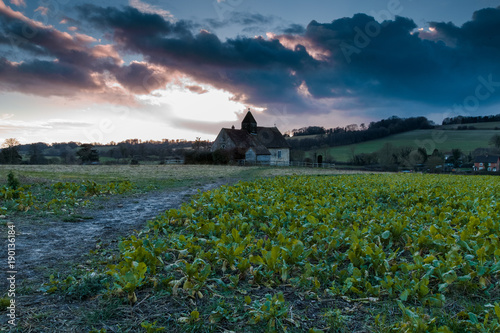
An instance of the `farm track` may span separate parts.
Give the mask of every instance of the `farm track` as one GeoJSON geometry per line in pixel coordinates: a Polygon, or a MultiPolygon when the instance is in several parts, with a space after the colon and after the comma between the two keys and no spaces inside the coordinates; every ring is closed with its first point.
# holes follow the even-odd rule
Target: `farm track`
{"type": "MultiPolygon", "coordinates": [[[[63,299],[47,295],[37,290],[43,283],[47,283],[51,274],[64,279],[75,268],[89,259],[89,251],[103,247],[112,252],[117,250],[117,243],[122,237],[129,236],[136,230],[142,229],[147,222],[168,209],[177,208],[183,203],[187,201],[200,190],[206,191],[234,181],[226,179],[222,182],[208,183],[193,187],[152,192],[146,194],[123,197],[115,197],[99,201],[96,209],[87,208],[83,212],[85,218],[78,222],[65,222],[55,219],[40,219],[33,221],[18,219],[14,220],[16,231],[16,268],[18,272],[16,276],[16,301],[19,307],[17,311],[20,325],[30,314],[37,313],[36,308],[42,306],[52,307],[57,298],[57,302],[64,302],[63,299]]],[[[0,290],[7,291],[7,281],[4,276],[0,281],[0,290]]],[[[0,261],[6,263],[7,251],[0,251],[0,261]]],[[[7,317],[3,315],[0,321],[0,326],[5,327],[7,317]]],[[[2,239],[2,248],[7,250],[7,238],[2,239]]],[[[22,326],[26,327],[28,323],[24,322],[22,326]]],[[[71,305],[65,304],[68,309],[71,305]]],[[[64,306],[60,303],[57,307],[64,306]]]]}

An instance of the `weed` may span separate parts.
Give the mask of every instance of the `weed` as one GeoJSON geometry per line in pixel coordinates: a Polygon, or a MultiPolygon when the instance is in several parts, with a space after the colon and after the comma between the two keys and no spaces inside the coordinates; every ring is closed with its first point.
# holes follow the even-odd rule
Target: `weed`
{"type": "Polygon", "coordinates": [[[93,217],[91,216],[86,216],[78,214],[71,214],[67,216],[66,216],[61,220],[64,222],[81,222],[85,220],[93,219],[93,217]]]}
{"type": "Polygon", "coordinates": [[[14,190],[17,190],[20,186],[20,182],[17,177],[16,177],[12,171],[10,171],[7,176],[7,186],[14,190]]]}
{"type": "Polygon", "coordinates": [[[4,298],[0,298],[0,311],[2,311],[6,309],[7,309],[7,308],[10,304],[10,299],[6,297],[4,298]]]}
{"type": "Polygon", "coordinates": [[[283,321],[288,315],[289,311],[284,298],[283,293],[279,292],[280,293],[273,295],[267,293],[263,299],[254,301],[249,307],[250,319],[249,324],[256,324],[262,321],[266,323],[267,332],[277,332],[278,327],[285,331],[287,331],[283,321]]]}
{"type": "Polygon", "coordinates": [[[143,327],[144,328],[146,333],[150,333],[161,332],[165,330],[165,327],[157,327],[157,321],[153,322],[155,323],[150,323],[146,321],[141,323],[141,327],[143,327]]]}
{"type": "Polygon", "coordinates": [[[337,333],[345,333],[349,331],[347,327],[347,317],[343,315],[342,316],[342,312],[339,308],[334,310],[329,310],[323,315],[327,323],[328,327],[328,332],[337,333]]]}
{"type": "Polygon", "coordinates": [[[98,305],[98,309],[93,309],[86,313],[85,317],[85,321],[90,324],[95,324],[99,322],[103,322],[108,320],[112,318],[116,318],[118,310],[121,305],[121,302],[115,299],[106,300],[100,299],[98,305]]]}
{"type": "Polygon", "coordinates": [[[127,260],[128,261],[123,261],[118,265],[111,265],[108,274],[113,276],[115,281],[114,280],[115,287],[124,291],[127,293],[129,302],[132,306],[137,301],[137,297],[134,291],[143,284],[145,279],[145,275],[147,268],[146,264],[142,262],[139,263],[135,261],[127,260]]]}

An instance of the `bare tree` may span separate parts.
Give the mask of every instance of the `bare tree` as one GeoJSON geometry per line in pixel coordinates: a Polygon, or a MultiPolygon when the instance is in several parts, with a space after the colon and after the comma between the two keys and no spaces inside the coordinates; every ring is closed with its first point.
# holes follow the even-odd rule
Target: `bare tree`
{"type": "Polygon", "coordinates": [[[10,138],[5,140],[1,147],[3,148],[1,152],[0,160],[2,163],[13,164],[17,164],[21,162],[22,158],[19,154],[16,147],[20,145],[20,143],[17,139],[13,138],[10,138]]]}
{"type": "Polygon", "coordinates": [[[21,145],[20,144],[20,142],[15,138],[7,138],[2,145],[2,148],[10,148],[21,145]]]}
{"type": "Polygon", "coordinates": [[[491,138],[489,142],[489,144],[493,145],[497,148],[500,148],[500,135],[498,134],[497,134],[492,137],[491,138]]]}

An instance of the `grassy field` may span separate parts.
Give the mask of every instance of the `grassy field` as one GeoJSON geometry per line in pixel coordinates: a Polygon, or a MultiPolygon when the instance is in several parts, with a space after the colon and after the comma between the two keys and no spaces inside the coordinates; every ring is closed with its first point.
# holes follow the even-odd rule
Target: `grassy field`
{"type": "Polygon", "coordinates": [[[149,186],[153,185],[159,188],[165,188],[194,185],[202,183],[227,180],[249,180],[261,177],[287,175],[325,175],[346,173],[346,171],[331,169],[318,169],[287,167],[249,167],[206,165],[141,165],[135,166],[123,165],[14,165],[0,165],[0,185],[6,184],[7,175],[11,170],[15,173],[23,184],[30,184],[38,182],[79,181],[88,180],[98,182],[123,181],[129,181],[139,186],[149,186]]]}
{"type": "Polygon", "coordinates": [[[429,332],[496,332],[500,330],[500,255],[498,234],[500,230],[500,204],[495,201],[500,185],[489,177],[434,175],[400,175],[381,175],[298,176],[269,178],[227,186],[202,194],[178,209],[168,211],[149,222],[145,230],[121,242],[119,257],[97,259],[78,277],[50,281],[45,290],[74,300],[76,294],[81,305],[78,321],[73,319],[76,331],[109,332],[145,332],[429,332]]]}
{"type": "Polygon", "coordinates": [[[106,200],[118,195],[123,196],[140,195],[147,192],[156,191],[174,190],[184,188],[199,188],[208,184],[219,185],[251,180],[261,177],[268,177],[286,175],[327,175],[349,173],[354,171],[329,169],[292,168],[250,167],[204,165],[141,165],[137,166],[123,165],[116,166],[98,165],[47,165],[43,166],[27,165],[18,165],[12,166],[0,165],[0,215],[6,214],[11,217],[45,218],[49,213],[63,220],[72,220],[76,216],[80,216],[80,211],[86,207],[91,208],[93,203],[98,204],[99,200],[106,200]],[[11,171],[19,181],[20,190],[9,188],[7,178],[11,171]]]}
{"type": "Polygon", "coordinates": [[[451,129],[455,129],[460,126],[462,126],[460,127],[466,126],[470,127],[471,126],[479,130],[495,130],[496,128],[500,128],[500,122],[486,122],[482,123],[463,124],[459,124],[447,125],[441,126],[441,128],[446,130],[451,129]]]}
{"type": "Polygon", "coordinates": [[[448,152],[456,148],[461,149],[464,153],[468,153],[477,148],[484,148],[491,147],[488,142],[492,136],[500,133],[498,130],[462,130],[458,131],[446,130],[418,130],[390,136],[382,139],[381,139],[350,145],[336,147],[324,148],[306,152],[306,156],[313,159],[315,155],[323,155],[323,160],[333,160],[345,162],[349,161],[353,154],[368,153],[375,152],[383,147],[385,143],[390,143],[396,147],[401,146],[407,146],[416,148],[421,147],[425,147],[430,155],[435,148],[443,152],[448,152]]]}

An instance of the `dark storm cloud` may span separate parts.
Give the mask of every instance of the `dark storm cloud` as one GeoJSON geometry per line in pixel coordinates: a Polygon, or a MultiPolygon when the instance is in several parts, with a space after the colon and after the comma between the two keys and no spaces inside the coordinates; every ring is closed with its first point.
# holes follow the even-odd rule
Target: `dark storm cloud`
{"type": "Polygon", "coordinates": [[[83,20],[89,21],[101,28],[115,28],[117,33],[125,33],[129,36],[147,36],[151,37],[160,36],[166,34],[176,35],[185,37],[191,35],[192,23],[185,21],[181,21],[174,23],[167,21],[161,16],[157,14],[148,13],[144,13],[133,7],[125,7],[122,9],[111,7],[104,8],[89,4],[78,6],[77,9],[83,20]]]}
{"type": "Polygon", "coordinates": [[[106,94],[109,101],[115,93],[119,95],[114,100],[122,102],[127,92],[112,86],[113,77],[132,94],[146,94],[165,85],[168,80],[166,71],[144,63],[134,62],[128,65],[122,65],[123,61],[113,45],[103,45],[91,36],[77,33],[69,34],[28,18],[21,13],[13,10],[0,1],[0,43],[7,47],[11,47],[17,54],[22,49],[22,62],[13,61],[12,52],[4,54],[0,59],[0,86],[2,90],[13,91],[20,91],[25,93],[46,96],[70,96],[79,93],[97,93],[106,94]],[[44,60],[39,59],[42,55],[44,60]]]}
{"type": "Polygon", "coordinates": [[[476,11],[473,16],[473,20],[467,22],[461,27],[457,27],[452,23],[430,22],[430,27],[436,30],[432,33],[421,33],[421,37],[436,41],[443,41],[445,44],[466,50],[475,51],[480,51],[482,56],[486,56],[497,57],[500,49],[500,36],[497,31],[500,31],[500,7],[496,9],[489,8],[476,11]]]}
{"type": "Polygon", "coordinates": [[[25,42],[17,36],[10,33],[1,28],[0,29],[0,44],[9,47],[13,45],[23,50],[28,52],[30,55],[41,56],[47,55],[47,51],[43,48],[37,45],[25,42]]]}
{"type": "Polygon", "coordinates": [[[305,33],[306,29],[305,30],[304,26],[297,24],[292,24],[282,30],[284,34],[301,34],[305,33]]]}
{"type": "Polygon", "coordinates": [[[114,73],[117,80],[120,84],[135,94],[147,94],[166,85],[168,81],[166,73],[161,69],[152,67],[146,63],[132,62],[130,65],[115,69],[114,73]]]}
{"type": "Polygon", "coordinates": [[[95,72],[103,72],[106,68],[116,66],[117,58],[113,56],[112,50],[103,46],[97,46],[93,48],[88,46],[93,40],[90,36],[78,35],[73,36],[59,31],[54,28],[32,20],[0,3],[0,43],[11,46],[15,49],[26,51],[25,60],[19,63],[10,61],[4,57],[0,58],[0,86],[5,90],[11,90],[42,95],[72,95],[75,91],[100,89],[104,83],[91,74],[95,72]],[[30,59],[29,55],[38,56],[42,55],[51,60],[30,59]]]}
{"type": "Polygon", "coordinates": [[[155,15],[142,13],[132,8],[121,10],[114,8],[94,8],[94,6],[87,6],[80,8],[81,14],[97,24],[114,30],[115,42],[124,49],[143,54],[148,62],[168,67],[189,75],[200,81],[235,93],[235,100],[246,102],[263,104],[270,103],[291,103],[299,108],[304,102],[295,93],[301,82],[292,75],[292,71],[299,71],[317,64],[301,45],[293,49],[286,48],[277,40],[267,40],[261,37],[257,38],[241,37],[222,41],[215,35],[206,31],[192,33],[189,24],[184,22],[170,23],[155,15]],[[147,27],[149,34],[145,34],[137,28],[136,22],[157,22],[147,27]]]}
{"type": "Polygon", "coordinates": [[[50,95],[62,96],[72,94],[74,90],[87,89],[96,89],[100,88],[98,83],[94,81],[86,71],[77,67],[65,64],[60,64],[49,61],[45,61],[35,60],[18,64],[10,62],[4,58],[0,58],[0,87],[8,91],[17,91],[25,93],[40,95],[47,95],[50,90],[50,95]]]}
{"type": "MultiPolygon", "coordinates": [[[[420,35],[414,21],[401,17],[378,23],[373,17],[359,13],[350,18],[341,18],[328,23],[320,23],[313,21],[304,29],[297,25],[290,26],[284,34],[269,39],[240,37],[223,41],[208,31],[193,32],[193,26],[185,22],[170,23],[157,15],[142,13],[132,8],[118,9],[87,6],[80,9],[81,13],[95,23],[114,30],[115,42],[125,49],[143,54],[148,62],[176,69],[202,82],[233,92],[236,100],[262,106],[289,104],[291,112],[313,108],[309,101],[320,101],[326,98],[381,99],[394,99],[423,102],[433,105],[448,105],[458,101],[473,93],[478,83],[478,77],[491,74],[500,81],[499,63],[494,56],[500,51],[500,38],[496,32],[500,30],[500,9],[486,9],[476,12],[472,20],[460,27],[445,23],[431,23],[435,31],[420,35]]],[[[238,21],[242,25],[270,21],[263,16],[249,16],[236,20],[239,14],[235,13],[228,21],[238,21]]]]}
{"type": "MultiPolygon", "coordinates": [[[[478,77],[491,74],[500,82],[499,62],[491,54],[497,54],[500,49],[499,39],[496,33],[499,27],[500,19],[498,9],[488,9],[476,13],[473,20],[464,24],[461,28],[453,27],[448,24],[432,24],[436,31],[427,33],[427,37],[434,34],[439,38],[422,38],[416,30],[417,26],[412,20],[400,17],[378,24],[370,16],[359,14],[353,17],[336,20],[329,24],[321,24],[311,21],[304,36],[318,47],[331,53],[328,62],[332,65],[321,73],[307,73],[306,82],[313,96],[322,97],[333,95],[347,96],[351,94],[357,96],[375,96],[423,102],[435,105],[449,105],[460,101],[474,93],[478,83],[478,77]],[[456,41],[446,44],[443,40],[456,41]]],[[[499,96],[492,98],[488,102],[495,102],[499,96]]]]}
{"type": "MultiPolygon", "coordinates": [[[[360,14],[323,23],[312,21],[305,27],[294,25],[279,29],[283,34],[252,38],[243,36],[222,40],[215,34],[198,28],[202,26],[186,21],[168,21],[158,14],[145,13],[133,7],[102,7],[87,5],[77,7],[81,22],[86,22],[104,34],[113,36],[114,45],[102,45],[90,36],[64,33],[21,16],[4,5],[0,7],[0,44],[7,44],[10,36],[22,33],[27,26],[38,32],[25,43],[18,46],[26,55],[52,57],[53,61],[27,61],[20,64],[3,57],[0,63],[3,75],[0,82],[11,89],[26,89],[33,84],[21,85],[24,79],[43,84],[44,80],[54,85],[63,85],[64,77],[69,83],[61,89],[102,89],[109,75],[133,94],[148,93],[163,86],[179,73],[191,77],[194,81],[231,92],[237,101],[276,110],[286,108],[289,113],[310,112],[327,112],[334,108],[350,109],[369,103],[384,105],[395,101],[427,103],[432,106],[449,106],[477,93],[477,84],[483,84],[482,96],[489,92],[488,99],[481,99],[481,103],[493,103],[500,100],[500,94],[493,93],[500,88],[500,8],[488,8],[475,12],[471,20],[459,27],[450,23],[430,22],[430,30],[420,31],[411,19],[399,17],[379,23],[371,16],[360,14]],[[145,61],[124,65],[117,51],[141,55],[145,61]],[[50,74],[37,66],[50,68],[50,74]]],[[[223,22],[211,21],[212,27],[221,27],[232,24],[247,28],[275,23],[275,17],[235,12],[223,22]]]]}
{"type": "Polygon", "coordinates": [[[273,16],[269,15],[266,16],[261,14],[256,13],[252,13],[240,12],[235,11],[226,14],[224,20],[208,19],[207,18],[206,22],[210,27],[216,29],[224,27],[231,25],[250,26],[259,26],[271,24],[277,19],[273,16]]]}

